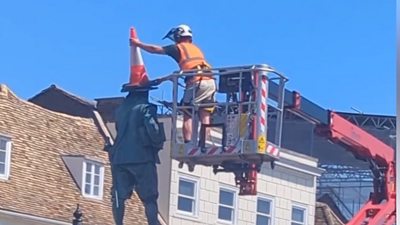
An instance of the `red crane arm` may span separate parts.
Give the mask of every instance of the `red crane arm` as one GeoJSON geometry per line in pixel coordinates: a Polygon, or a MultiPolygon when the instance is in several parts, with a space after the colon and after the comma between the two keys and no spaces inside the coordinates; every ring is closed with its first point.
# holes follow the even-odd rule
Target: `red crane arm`
{"type": "Polygon", "coordinates": [[[329,112],[330,119],[329,124],[325,126],[326,125],[319,126],[317,132],[338,143],[344,145],[350,151],[359,159],[368,160],[372,159],[380,166],[387,166],[394,161],[394,149],[383,142],[377,138],[356,125],[347,120],[338,114],[334,112],[329,112]]]}
{"type": "Polygon", "coordinates": [[[369,162],[374,178],[373,185],[375,190],[371,193],[369,201],[363,207],[347,224],[350,225],[377,225],[388,224],[392,225],[396,217],[395,200],[396,193],[395,186],[395,150],[371,134],[334,112],[322,108],[307,99],[303,98],[299,93],[286,91],[285,98],[286,109],[310,122],[316,124],[316,133],[334,142],[343,146],[349,151],[358,159],[369,162]]]}

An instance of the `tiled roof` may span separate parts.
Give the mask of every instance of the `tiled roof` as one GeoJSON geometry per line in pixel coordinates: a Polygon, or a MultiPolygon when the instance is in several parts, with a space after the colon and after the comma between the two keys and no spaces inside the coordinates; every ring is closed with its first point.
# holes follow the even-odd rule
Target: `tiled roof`
{"type": "Polygon", "coordinates": [[[51,85],[46,89],[43,90],[38,94],[29,99],[29,101],[39,98],[43,95],[47,95],[49,92],[53,90],[61,92],[65,95],[72,99],[73,99],[81,103],[82,104],[87,105],[93,107],[95,106],[95,102],[93,101],[87,100],[83,98],[73,94],[61,88],[54,84],[51,85]]]}
{"type": "MultiPolygon", "coordinates": [[[[10,178],[6,181],[0,180],[0,209],[12,211],[67,222],[72,221],[72,214],[79,202],[83,212],[84,224],[91,225],[104,225],[113,224],[110,195],[111,177],[107,154],[103,150],[104,140],[92,118],[81,118],[51,111],[29,102],[20,99],[4,85],[0,85],[0,135],[6,135],[11,137],[12,142],[10,178]],[[73,180],[61,158],[64,155],[84,155],[89,157],[98,158],[105,162],[105,182],[103,200],[92,200],[82,197],[81,192],[73,180]]],[[[144,208],[135,194],[133,199],[129,201],[126,211],[126,224],[145,224],[144,208]]]]}
{"type": "Polygon", "coordinates": [[[327,204],[320,202],[316,202],[315,210],[315,225],[344,225],[344,224],[336,215],[330,208],[327,204]]]}
{"type": "Polygon", "coordinates": [[[41,106],[52,111],[63,113],[70,115],[87,118],[91,118],[93,113],[92,113],[95,108],[95,102],[93,101],[86,100],[80,97],[66,91],[59,87],[55,85],[51,85],[49,88],[45,89],[38,94],[28,100],[29,101],[41,106]]]}
{"type": "MultiPolygon", "coordinates": [[[[333,199],[331,194],[326,193],[318,197],[317,202],[323,203],[327,205],[332,213],[334,213],[338,219],[344,223],[346,223],[348,222],[346,218],[341,210],[333,199]]],[[[345,210],[344,208],[343,210],[345,210]]]]}

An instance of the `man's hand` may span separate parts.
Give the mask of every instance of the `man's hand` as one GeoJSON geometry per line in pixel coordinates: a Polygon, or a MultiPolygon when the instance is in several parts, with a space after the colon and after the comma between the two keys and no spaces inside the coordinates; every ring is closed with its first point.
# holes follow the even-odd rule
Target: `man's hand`
{"type": "Polygon", "coordinates": [[[168,80],[172,81],[172,77],[168,76],[164,77],[163,77],[152,80],[149,82],[151,86],[155,86],[159,85],[163,82],[168,80]]]}
{"type": "Polygon", "coordinates": [[[111,152],[110,151],[112,147],[111,141],[109,137],[107,137],[104,145],[103,150],[107,152],[111,152]]]}
{"type": "Polygon", "coordinates": [[[130,38],[130,45],[132,45],[139,46],[140,44],[140,43],[139,39],[135,38],[130,38]]]}

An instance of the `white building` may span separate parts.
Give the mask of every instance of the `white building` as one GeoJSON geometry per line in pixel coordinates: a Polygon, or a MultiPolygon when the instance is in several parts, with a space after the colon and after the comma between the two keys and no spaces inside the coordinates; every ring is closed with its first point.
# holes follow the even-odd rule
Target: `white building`
{"type": "MultiPolygon", "coordinates": [[[[258,175],[257,186],[258,196],[238,196],[238,189],[234,184],[234,175],[230,173],[219,173],[215,176],[211,167],[196,166],[194,172],[189,172],[186,167],[179,169],[177,160],[171,160],[169,151],[170,137],[167,137],[168,141],[160,155],[162,163],[158,168],[159,176],[159,208],[161,216],[171,225],[208,224],[226,224],[249,225],[260,224],[275,225],[314,225],[316,198],[316,179],[323,171],[317,167],[317,160],[313,158],[288,150],[283,149],[273,171],[268,163],[264,164],[261,171],[258,175]]],[[[166,131],[170,126],[170,119],[164,119],[166,131]]]]}

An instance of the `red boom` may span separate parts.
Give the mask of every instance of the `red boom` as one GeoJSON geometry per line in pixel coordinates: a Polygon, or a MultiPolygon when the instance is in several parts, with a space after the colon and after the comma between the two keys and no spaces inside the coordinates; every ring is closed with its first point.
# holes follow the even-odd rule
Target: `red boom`
{"type": "Polygon", "coordinates": [[[371,165],[371,168],[374,175],[374,191],[371,195],[369,200],[362,208],[347,224],[350,225],[390,225],[395,223],[396,211],[395,204],[396,194],[395,185],[396,187],[395,176],[395,150],[378,139],[374,136],[334,112],[328,112],[329,120],[327,124],[320,122],[317,116],[313,116],[312,111],[304,112],[302,105],[302,98],[299,93],[293,92],[292,105],[287,109],[309,121],[317,124],[317,133],[343,146],[355,155],[357,159],[368,161],[371,165]]]}

